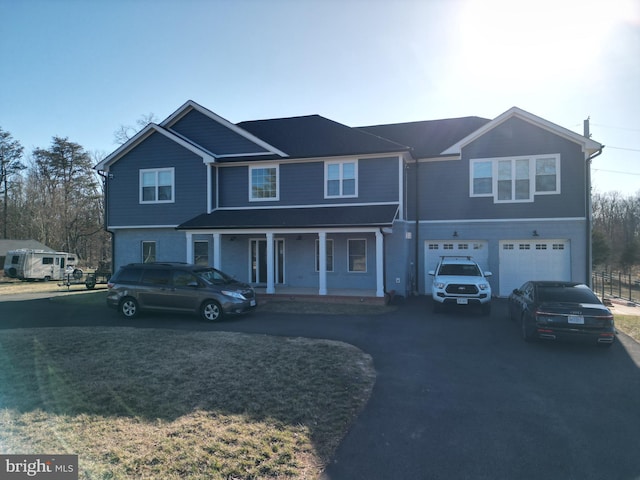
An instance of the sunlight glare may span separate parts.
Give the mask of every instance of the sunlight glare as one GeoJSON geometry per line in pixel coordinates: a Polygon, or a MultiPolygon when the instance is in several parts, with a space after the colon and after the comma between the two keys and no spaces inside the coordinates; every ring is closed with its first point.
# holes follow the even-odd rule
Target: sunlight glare
{"type": "Polygon", "coordinates": [[[551,85],[559,81],[575,81],[581,79],[597,66],[598,57],[606,45],[606,40],[612,29],[624,21],[630,21],[635,15],[636,0],[617,0],[612,8],[611,3],[594,0],[545,0],[534,2],[516,2],[509,0],[469,0],[460,5],[457,51],[454,57],[458,68],[470,75],[485,89],[500,89],[503,85],[511,84],[525,90],[551,85]]]}

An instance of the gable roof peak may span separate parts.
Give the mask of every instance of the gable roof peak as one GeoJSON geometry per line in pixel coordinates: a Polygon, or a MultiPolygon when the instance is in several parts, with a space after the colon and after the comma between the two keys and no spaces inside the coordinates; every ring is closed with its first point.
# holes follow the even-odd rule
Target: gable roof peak
{"type": "Polygon", "coordinates": [[[582,135],[572,131],[522,109],[515,105],[503,113],[460,140],[442,152],[443,155],[459,155],[462,148],[503,123],[512,118],[518,118],[559,136],[581,145],[584,153],[590,155],[604,148],[603,145],[582,135]]]}

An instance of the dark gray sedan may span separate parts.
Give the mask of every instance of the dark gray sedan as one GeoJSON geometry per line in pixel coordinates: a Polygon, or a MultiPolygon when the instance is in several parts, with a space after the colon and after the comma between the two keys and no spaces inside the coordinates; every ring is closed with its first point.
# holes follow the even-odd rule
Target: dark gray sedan
{"type": "Polygon", "coordinates": [[[607,347],[613,344],[615,335],[613,314],[586,285],[573,282],[547,281],[529,281],[511,293],[508,304],[510,318],[520,323],[522,337],[526,341],[538,339],[552,340],[571,339],[585,340],[607,347]]]}

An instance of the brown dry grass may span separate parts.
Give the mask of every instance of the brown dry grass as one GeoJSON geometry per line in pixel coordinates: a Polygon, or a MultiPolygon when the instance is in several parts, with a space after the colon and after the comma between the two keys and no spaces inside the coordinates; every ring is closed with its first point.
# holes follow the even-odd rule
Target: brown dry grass
{"type": "Polygon", "coordinates": [[[1,453],[34,453],[51,452],[79,454],[80,478],[161,478],[166,479],[289,478],[316,478],[370,395],[375,377],[371,357],[352,346],[337,342],[215,332],[182,332],[147,329],[111,328],[11,329],[0,332],[0,448],[1,453]]]}

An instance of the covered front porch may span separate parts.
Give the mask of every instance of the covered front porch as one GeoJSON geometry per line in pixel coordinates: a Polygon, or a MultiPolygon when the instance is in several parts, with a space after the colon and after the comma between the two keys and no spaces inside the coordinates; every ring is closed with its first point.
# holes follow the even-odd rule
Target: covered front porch
{"type": "Polygon", "coordinates": [[[385,233],[390,233],[398,208],[397,204],[386,205],[236,210],[218,210],[199,216],[177,227],[185,232],[187,249],[186,256],[188,262],[198,263],[196,247],[202,248],[203,241],[208,245],[207,264],[224,271],[239,280],[252,284],[264,296],[296,297],[301,299],[309,296],[356,301],[373,298],[383,303],[385,298],[385,264],[384,253],[385,233]]]}

